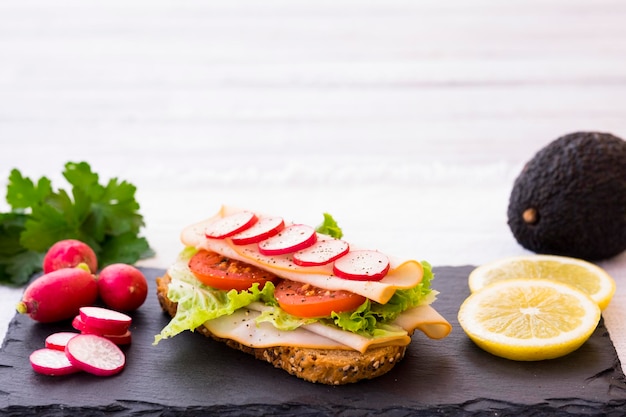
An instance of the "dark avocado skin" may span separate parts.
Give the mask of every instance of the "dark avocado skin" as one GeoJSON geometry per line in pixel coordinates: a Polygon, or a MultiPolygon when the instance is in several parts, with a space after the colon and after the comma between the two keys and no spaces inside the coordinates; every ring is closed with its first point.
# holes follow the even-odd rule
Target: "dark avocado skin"
{"type": "Polygon", "coordinates": [[[525,166],[515,181],[510,197],[508,209],[508,224],[516,240],[525,248],[537,253],[567,256],[593,261],[611,258],[626,250],[626,141],[609,133],[589,132],[576,132],[558,138],[539,151],[525,166]],[[523,212],[534,208],[534,222],[525,220],[523,212]]]}

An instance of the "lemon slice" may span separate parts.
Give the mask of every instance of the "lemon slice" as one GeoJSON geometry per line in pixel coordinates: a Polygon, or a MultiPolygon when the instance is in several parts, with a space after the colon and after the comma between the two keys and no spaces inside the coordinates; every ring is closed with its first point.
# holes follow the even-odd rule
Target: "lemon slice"
{"type": "Polygon", "coordinates": [[[583,292],[566,284],[545,279],[512,279],[495,283],[471,294],[462,304],[458,314],[459,324],[474,343],[489,353],[508,359],[523,361],[533,361],[557,358],[572,352],[580,347],[591,335],[598,325],[601,315],[601,311],[596,302],[583,292]]]}
{"type": "Polygon", "coordinates": [[[602,310],[608,305],[614,294],[616,289],[615,281],[607,272],[594,264],[575,258],[550,255],[529,255],[502,259],[479,266],[470,273],[468,280],[470,291],[474,292],[491,283],[502,280],[516,278],[526,278],[533,279],[537,278],[548,279],[565,283],[575,287],[586,293],[599,305],[602,310]]]}

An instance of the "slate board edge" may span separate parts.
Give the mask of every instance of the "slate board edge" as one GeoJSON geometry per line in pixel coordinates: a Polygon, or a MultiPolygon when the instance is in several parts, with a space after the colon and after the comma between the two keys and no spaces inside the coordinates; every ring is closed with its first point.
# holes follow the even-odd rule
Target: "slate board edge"
{"type": "Polygon", "coordinates": [[[326,407],[315,406],[299,403],[234,405],[173,407],[143,402],[120,402],[101,407],[75,407],[60,405],[52,405],[43,407],[10,406],[0,411],[0,416],[43,416],[47,417],[88,415],[93,416],[166,416],[170,417],[197,416],[243,417],[288,416],[324,416],[353,415],[366,416],[370,415],[383,416],[407,416],[412,415],[427,416],[461,416],[465,417],[484,416],[550,416],[561,417],[584,416],[624,416],[626,412],[626,400],[614,401],[607,403],[582,402],[574,404],[566,401],[549,404],[545,403],[528,405],[505,402],[494,403],[494,401],[485,399],[489,405],[485,407],[480,405],[481,401],[462,404],[446,404],[425,407],[418,405],[414,407],[362,408],[335,405],[326,407]]]}

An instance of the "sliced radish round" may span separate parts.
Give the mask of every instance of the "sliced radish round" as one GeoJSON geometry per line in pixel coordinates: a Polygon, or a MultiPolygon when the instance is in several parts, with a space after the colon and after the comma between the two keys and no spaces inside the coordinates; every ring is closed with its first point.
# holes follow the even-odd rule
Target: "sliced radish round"
{"type": "Polygon", "coordinates": [[[123,313],[100,307],[88,306],[79,308],[79,316],[86,329],[93,330],[93,333],[112,335],[122,335],[127,331],[132,321],[131,317],[123,313]]]}
{"type": "Polygon", "coordinates": [[[127,331],[127,332],[121,335],[102,335],[102,337],[104,337],[108,339],[117,345],[127,345],[131,343],[132,339],[132,335],[130,330],[127,331]]]}
{"type": "Polygon", "coordinates": [[[307,248],[316,242],[317,238],[315,230],[311,227],[307,225],[298,224],[289,226],[285,228],[277,234],[269,238],[258,243],[259,252],[264,255],[278,255],[292,253],[307,248]]]}
{"type": "Polygon", "coordinates": [[[58,332],[50,335],[45,339],[45,347],[50,349],[64,351],[66,345],[69,340],[80,333],[73,332],[58,332]]]}
{"type": "Polygon", "coordinates": [[[217,220],[206,227],[205,232],[206,238],[222,239],[234,235],[247,229],[256,223],[258,219],[254,213],[248,211],[244,211],[229,215],[217,220]]]}
{"type": "Polygon", "coordinates": [[[100,376],[106,376],[113,375],[121,371],[125,365],[125,355],[117,345],[104,337],[91,334],[82,334],[73,338],[68,342],[65,350],[65,354],[72,365],[86,372],[100,376]]]}
{"type": "Polygon", "coordinates": [[[277,234],[279,232],[285,228],[284,221],[281,217],[260,217],[256,223],[249,228],[243,231],[231,236],[232,242],[237,245],[245,245],[259,242],[277,234]]]}
{"type": "Polygon", "coordinates": [[[90,333],[86,331],[87,327],[80,316],[81,315],[76,315],[72,321],[72,327],[77,330],[84,333],[90,333]]]}
{"type": "Polygon", "coordinates": [[[71,363],[67,357],[64,351],[47,348],[43,348],[33,351],[29,358],[32,368],[38,373],[51,376],[55,376],[66,375],[77,372],[80,370],[71,363]]]}
{"type": "Polygon", "coordinates": [[[374,250],[358,250],[352,251],[336,260],[333,266],[333,271],[335,275],[341,278],[353,280],[370,281],[379,281],[386,275],[390,267],[389,260],[386,255],[374,250]]]}
{"type": "MultiPolygon", "coordinates": [[[[83,334],[93,334],[103,336],[106,334],[107,330],[105,329],[89,326],[83,320],[79,314],[72,320],[72,327],[79,331],[83,334]]],[[[120,327],[120,335],[129,330],[127,329],[123,332],[124,328],[120,327]]]]}
{"type": "MultiPolygon", "coordinates": [[[[92,334],[101,336],[106,338],[112,341],[118,345],[126,345],[131,343],[132,339],[132,335],[130,330],[126,330],[124,333],[116,334],[107,334],[101,329],[90,327],[85,324],[79,315],[73,319],[72,324],[73,327],[81,332],[81,334],[92,334]]],[[[75,336],[78,333],[74,333],[75,336]]]]}
{"type": "Polygon", "coordinates": [[[298,252],[294,253],[293,258],[294,263],[301,266],[317,266],[326,264],[336,260],[349,252],[349,246],[347,242],[337,239],[328,239],[326,240],[319,240],[311,246],[298,252]]]}

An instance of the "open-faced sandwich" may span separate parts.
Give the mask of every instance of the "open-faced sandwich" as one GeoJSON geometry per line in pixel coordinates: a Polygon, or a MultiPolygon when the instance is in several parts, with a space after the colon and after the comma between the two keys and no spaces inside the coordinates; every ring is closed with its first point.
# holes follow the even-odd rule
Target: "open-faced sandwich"
{"type": "Polygon", "coordinates": [[[171,322],[155,337],[155,343],[187,330],[197,331],[254,356],[307,381],[336,385],[377,377],[389,371],[402,359],[416,329],[435,339],[447,337],[451,329],[450,324],[430,306],[437,293],[429,287],[433,276],[429,263],[394,258],[379,251],[355,246],[341,239],[341,235],[330,236],[308,225],[290,223],[280,217],[224,206],[216,215],[184,229],[180,237],[185,247],[164,276],[157,279],[157,295],[163,310],[172,316],[171,322]]]}

